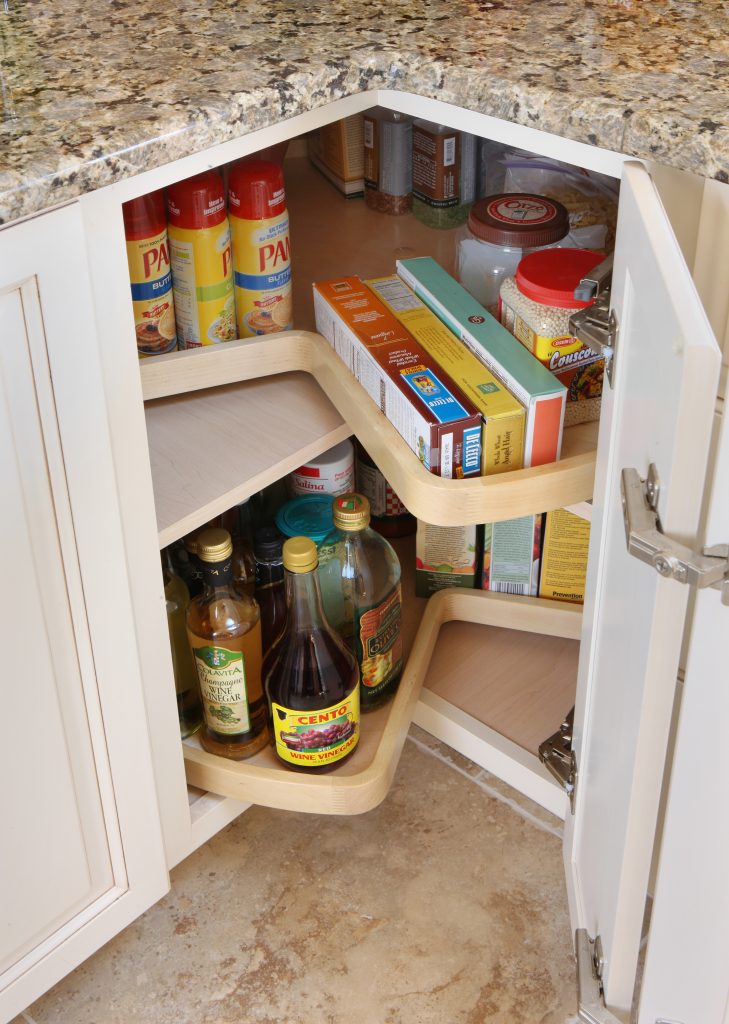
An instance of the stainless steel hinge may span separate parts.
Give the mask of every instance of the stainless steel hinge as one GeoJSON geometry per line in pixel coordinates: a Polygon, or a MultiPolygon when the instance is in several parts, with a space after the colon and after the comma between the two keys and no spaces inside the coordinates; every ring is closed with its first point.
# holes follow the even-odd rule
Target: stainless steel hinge
{"type": "Polygon", "coordinates": [[[575,944],[577,975],[578,1020],[587,1024],[623,1024],[605,1005],[602,979],[605,963],[599,934],[594,940],[588,936],[587,929],[577,929],[575,933],[575,944]]]}
{"type": "Polygon", "coordinates": [[[722,604],[729,605],[729,545],[722,544],[696,551],[663,534],[657,510],[660,482],[655,465],[650,464],[647,481],[642,481],[636,469],[624,468],[621,474],[621,494],[627,547],[629,554],[653,566],[660,575],[700,588],[720,589],[722,604]]]}
{"type": "Polygon", "coordinates": [[[574,815],[575,790],[577,777],[577,767],[575,755],[572,746],[572,740],[574,713],[574,706],[568,714],[557,732],[541,743],[538,749],[539,758],[559,783],[569,797],[571,811],[574,815]]]}
{"type": "Polygon", "coordinates": [[[611,254],[580,281],[574,292],[575,298],[581,301],[595,300],[591,305],[571,316],[569,322],[571,334],[595,352],[603,357],[605,364],[605,373],[609,385],[613,387],[613,374],[618,335],[618,327],[616,317],[610,306],[610,289],[613,266],[613,258],[611,254]]]}

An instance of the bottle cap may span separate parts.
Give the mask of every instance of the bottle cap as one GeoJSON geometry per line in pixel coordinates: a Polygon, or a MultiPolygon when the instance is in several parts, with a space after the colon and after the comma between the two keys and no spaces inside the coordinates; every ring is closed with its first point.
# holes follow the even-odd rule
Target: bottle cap
{"type": "Polygon", "coordinates": [[[352,492],[335,497],[333,504],[333,515],[334,525],[338,528],[345,531],[355,531],[360,530],[368,526],[370,521],[370,506],[367,498],[357,493],[352,492]]]}
{"type": "Polygon", "coordinates": [[[274,527],[259,527],[254,534],[254,555],[259,560],[271,560],[280,559],[282,555],[283,538],[278,530],[274,527]]]}
{"type": "Polygon", "coordinates": [[[276,513],[275,522],[281,533],[288,537],[304,535],[320,544],[333,528],[332,495],[316,494],[297,497],[285,503],[276,513]]]}
{"type": "Polygon", "coordinates": [[[515,276],[517,287],[524,296],[536,302],[559,308],[574,309],[581,309],[592,304],[593,300],[583,301],[574,299],[574,291],[581,279],[603,260],[604,256],[591,250],[568,248],[541,251],[530,254],[520,261],[515,276]]]}
{"type": "Polygon", "coordinates": [[[295,537],[287,539],[283,546],[283,562],[284,568],[291,572],[298,573],[304,573],[314,570],[318,564],[318,557],[316,545],[309,537],[295,537]]]}
{"type": "Polygon", "coordinates": [[[161,233],[166,227],[166,220],[164,194],[162,189],[124,203],[122,209],[126,240],[137,240],[152,237],[161,233]]]}
{"type": "Polygon", "coordinates": [[[222,177],[217,171],[211,169],[172,185],[167,189],[167,204],[169,223],[180,228],[193,229],[203,229],[215,226],[226,219],[225,193],[222,177]]]}
{"type": "Polygon", "coordinates": [[[278,216],[285,211],[286,205],[283,170],[275,162],[256,159],[245,158],[232,166],[229,177],[228,192],[231,216],[247,220],[271,219],[278,216]]]}
{"type": "Polygon", "coordinates": [[[214,563],[222,561],[232,554],[233,548],[231,537],[228,531],[219,527],[215,527],[204,530],[197,536],[197,555],[200,560],[207,563],[214,563]]]}
{"type": "Polygon", "coordinates": [[[198,534],[191,534],[183,538],[183,544],[186,551],[191,554],[197,555],[198,534]]]}
{"type": "Polygon", "coordinates": [[[522,249],[550,245],[564,238],[569,230],[569,217],[567,209],[557,201],[541,195],[522,193],[501,193],[488,196],[475,202],[471,208],[468,220],[468,229],[478,239],[496,245],[522,249]]]}

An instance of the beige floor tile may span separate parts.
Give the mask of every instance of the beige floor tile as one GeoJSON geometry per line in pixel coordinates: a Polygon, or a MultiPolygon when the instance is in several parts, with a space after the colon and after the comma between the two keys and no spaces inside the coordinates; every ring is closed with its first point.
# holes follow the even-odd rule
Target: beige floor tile
{"type": "Polygon", "coordinates": [[[412,729],[390,796],[378,809],[356,818],[331,818],[253,808],[174,870],[171,893],[27,1011],[37,1024],[374,1024],[562,1024],[575,1013],[574,974],[561,854],[560,823],[419,730],[412,729]]]}

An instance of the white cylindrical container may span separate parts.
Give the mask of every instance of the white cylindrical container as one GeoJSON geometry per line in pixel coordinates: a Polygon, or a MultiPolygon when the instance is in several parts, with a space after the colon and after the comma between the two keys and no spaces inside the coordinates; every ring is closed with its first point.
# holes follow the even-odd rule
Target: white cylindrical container
{"type": "Polygon", "coordinates": [[[355,490],[354,459],[354,448],[351,440],[347,439],[291,473],[289,477],[291,495],[320,494],[338,495],[355,490]]]}

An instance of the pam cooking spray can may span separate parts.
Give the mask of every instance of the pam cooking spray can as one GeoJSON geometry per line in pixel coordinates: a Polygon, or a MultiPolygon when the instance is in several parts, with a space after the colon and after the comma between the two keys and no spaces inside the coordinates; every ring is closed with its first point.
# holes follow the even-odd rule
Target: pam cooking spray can
{"type": "Polygon", "coordinates": [[[237,322],[239,337],[248,337],[290,329],[292,325],[292,295],[289,226],[282,169],[275,163],[257,159],[245,159],[234,165],[230,173],[228,190],[230,223],[232,239],[237,322]]]}
{"type": "Polygon", "coordinates": [[[134,314],[137,349],[140,357],[163,353],[177,348],[177,343],[170,260],[163,191],[157,191],[125,203],[122,208],[134,314]]]}
{"type": "Polygon", "coordinates": [[[209,170],[169,187],[167,194],[168,228],[177,328],[181,348],[193,348],[236,339],[231,237],[226,211],[223,178],[215,170],[209,170]]]}

